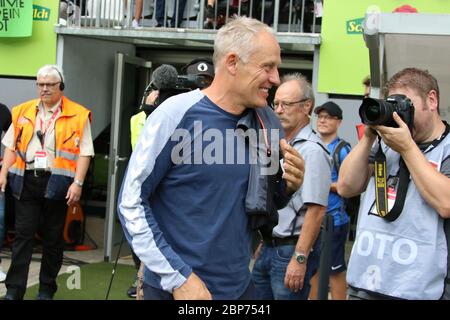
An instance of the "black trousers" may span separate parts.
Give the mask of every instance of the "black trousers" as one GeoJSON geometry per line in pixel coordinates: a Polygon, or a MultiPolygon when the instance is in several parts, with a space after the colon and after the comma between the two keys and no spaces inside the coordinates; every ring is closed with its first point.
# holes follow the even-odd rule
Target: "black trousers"
{"type": "Polygon", "coordinates": [[[7,295],[16,299],[23,299],[26,290],[29,268],[32,256],[36,233],[39,229],[42,240],[43,250],[39,279],[39,292],[53,296],[57,289],[56,281],[55,280],[61,267],[63,258],[64,242],[63,233],[67,208],[66,201],[62,200],[51,200],[44,198],[45,192],[49,177],[49,173],[35,177],[34,171],[26,171],[25,173],[23,189],[20,200],[15,200],[15,237],[12,248],[12,258],[11,265],[8,271],[6,281],[7,295]]]}

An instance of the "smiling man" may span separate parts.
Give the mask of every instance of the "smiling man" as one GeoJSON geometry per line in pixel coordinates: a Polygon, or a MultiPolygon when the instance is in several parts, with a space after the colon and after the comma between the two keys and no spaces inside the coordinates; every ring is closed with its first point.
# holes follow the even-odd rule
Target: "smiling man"
{"type": "Polygon", "coordinates": [[[260,218],[276,216],[276,208],[284,205],[301,184],[303,176],[303,161],[296,151],[283,140],[273,139],[280,136],[281,125],[266,101],[269,89],[279,84],[280,48],[271,28],[254,19],[239,17],[229,23],[217,32],[214,45],[215,78],[210,86],[203,91],[195,90],[169,98],[149,116],[131,157],[118,200],[119,216],[129,243],[144,265],[144,299],[251,299],[255,296],[249,268],[251,253],[251,229],[262,226],[260,218]],[[263,132],[262,147],[273,163],[279,164],[279,145],[284,156],[284,174],[262,175],[263,165],[237,162],[233,156],[243,154],[249,159],[252,143],[247,132],[263,132]],[[214,156],[225,154],[226,163],[201,158],[214,139],[214,156]],[[178,147],[181,138],[183,147],[176,154],[179,158],[175,161],[173,151],[178,147]]]}
{"type": "Polygon", "coordinates": [[[23,299],[26,289],[29,265],[31,261],[35,234],[41,223],[43,252],[39,281],[39,292],[38,299],[52,299],[57,289],[56,278],[62,264],[64,243],[63,233],[67,207],[80,199],[83,183],[91,158],[94,154],[93,144],[90,130],[91,114],[86,108],[70,100],[63,95],[65,84],[62,70],[57,65],[47,65],[38,70],[36,83],[39,99],[31,100],[13,108],[12,113],[12,123],[2,141],[5,146],[4,160],[0,175],[0,187],[3,192],[8,182],[15,199],[15,237],[12,250],[12,259],[6,280],[7,293],[5,299],[23,299]]]}

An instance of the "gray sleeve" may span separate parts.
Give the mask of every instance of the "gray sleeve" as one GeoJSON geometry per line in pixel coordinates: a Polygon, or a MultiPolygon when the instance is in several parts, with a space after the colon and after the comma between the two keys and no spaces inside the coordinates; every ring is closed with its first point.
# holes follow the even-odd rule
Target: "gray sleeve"
{"type": "Polygon", "coordinates": [[[449,178],[450,178],[450,156],[444,160],[442,161],[441,166],[440,172],[449,178]]]}
{"type": "Polygon", "coordinates": [[[318,204],[323,206],[327,206],[329,193],[331,182],[331,160],[327,153],[319,147],[307,148],[302,154],[305,161],[305,168],[304,181],[301,190],[301,195],[304,204],[312,203],[313,204],[318,204]]]}

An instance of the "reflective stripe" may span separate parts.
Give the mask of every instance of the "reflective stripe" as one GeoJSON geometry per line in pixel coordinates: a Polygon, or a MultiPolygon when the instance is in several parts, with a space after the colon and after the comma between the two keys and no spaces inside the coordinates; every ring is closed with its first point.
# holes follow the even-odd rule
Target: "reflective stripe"
{"type": "Polygon", "coordinates": [[[51,170],[52,174],[59,175],[61,175],[69,177],[75,177],[75,172],[72,171],[67,169],[57,168],[52,168],[51,170]]]}
{"type": "Polygon", "coordinates": [[[21,176],[25,176],[24,175],[25,170],[24,169],[20,169],[16,167],[12,166],[13,167],[10,167],[8,171],[11,173],[21,176]]]}
{"type": "Polygon", "coordinates": [[[56,154],[56,157],[60,157],[75,161],[78,159],[78,155],[70,152],[57,150],[55,154],[56,154]]]}

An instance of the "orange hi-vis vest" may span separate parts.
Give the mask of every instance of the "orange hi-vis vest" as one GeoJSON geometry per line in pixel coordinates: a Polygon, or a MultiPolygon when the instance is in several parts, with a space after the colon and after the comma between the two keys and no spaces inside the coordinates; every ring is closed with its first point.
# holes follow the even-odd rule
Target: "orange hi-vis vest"
{"type": "MultiPolygon", "coordinates": [[[[87,119],[91,120],[91,112],[84,107],[62,96],[61,113],[55,121],[54,127],[55,137],[55,157],[52,168],[45,195],[47,199],[64,200],[68,189],[72,182],[75,175],[82,137],[87,119]]],[[[34,99],[17,106],[12,109],[12,123],[14,126],[14,147],[16,154],[16,161],[9,169],[8,182],[14,196],[19,199],[22,192],[24,176],[26,167],[26,153],[28,145],[34,133],[34,128],[38,109],[39,99],[34,99]]]]}

